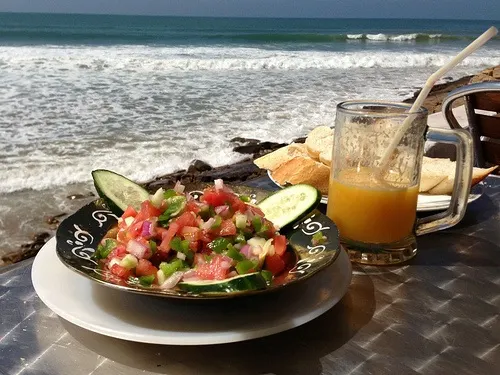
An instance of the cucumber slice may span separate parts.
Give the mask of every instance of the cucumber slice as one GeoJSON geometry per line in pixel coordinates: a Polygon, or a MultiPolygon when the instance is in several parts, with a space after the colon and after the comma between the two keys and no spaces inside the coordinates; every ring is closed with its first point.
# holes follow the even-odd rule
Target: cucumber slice
{"type": "Polygon", "coordinates": [[[269,220],[274,224],[281,228],[285,227],[289,224],[298,220],[317,207],[321,199],[321,193],[315,187],[305,184],[298,184],[290,186],[278,191],[261,201],[258,205],[265,215],[265,218],[269,220]]]}
{"type": "Polygon", "coordinates": [[[99,169],[92,171],[92,175],[97,194],[106,201],[114,213],[119,215],[125,211],[129,205],[138,211],[142,202],[149,199],[149,193],[144,188],[125,177],[112,171],[99,169]]]}
{"type": "Polygon", "coordinates": [[[176,285],[181,290],[197,294],[206,293],[225,293],[243,291],[262,289],[267,287],[266,277],[265,279],[260,272],[255,272],[249,274],[239,275],[228,279],[217,281],[201,281],[181,282],[176,285]]]}

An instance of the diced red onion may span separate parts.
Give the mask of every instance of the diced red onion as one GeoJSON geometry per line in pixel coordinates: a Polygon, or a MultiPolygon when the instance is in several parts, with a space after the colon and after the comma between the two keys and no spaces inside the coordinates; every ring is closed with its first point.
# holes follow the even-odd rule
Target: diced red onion
{"type": "Polygon", "coordinates": [[[146,238],[152,236],[152,223],[149,221],[144,221],[142,227],[141,236],[146,238]]]}
{"type": "Polygon", "coordinates": [[[241,248],[240,253],[243,254],[246,258],[250,258],[251,254],[251,246],[247,244],[246,244],[241,248]]]}
{"type": "Polygon", "coordinates": [[[201,229],[207,230],[210,229],[215,222],[215,219],[211,217],[212,218],[210,218],[202,225],[201,229]]]}
{"type": "Polygon", "coordinates": [[[133,255],[137,258],[139,259],[143,259],[148,249],[147,246],[144,245],[137,241],[132,239],[127,244],[127,252],[133,255]]]}
{"type": "Polygon", "coordinates": [[[222,261],[220,265],[222,269],[226,270],[230,268],[231,268],[231,262],[226,261],[222,261]]]}
{"type": "Polygon", "coordinates": [[[182,259],[180,260],[184,260],[186,259],[186,255],[185,254],[181,252],[177,252],[177,258],[182,259]]]}
{"type": "Polygon", "coordinates": [[[202,279],[196,274],[194,275],[186,278],[185,276],[183,279],[185,281],[191,282],[196,281],[201,281],[202,279]]]}
{"type": "Polygon", "coordinates": [[[204,255],[200,253],[195,253],[194,257],[194,261],[193,264],[196,265],[202,264],[206,263],[206,260],[204,255]]]}
{"type": "Polygon", "coordinates": [[[233,277],[238,276],[238,273],[236,271],[232,271],[228,273],[227,277],[229,278],[233,277]]]}
{"type": "Polygon", "coordinates": [[[185,280],[187,279],[198,278],[197,273],[195,269],[191,269],[185,272],[184,271],[183,278],[181,279],[185,280]]]}
{"type": "Polygon", "coordinates": [[[247,208],[245,215],[247,216],[248,220],[252,221],[252,219],[256,216],[252,210],[248,209],[247,208]]]}
{"type": "Polygon", "coordinates": [[[215,207],[215,213],[219,215],[223,216],[229,212],[229,206],[225,205],[221,205],[223,206],[219,206],[215,207]]]}
{"type": "Polygon", "coordinates": [[[180,271],[176,271],[178,272],[175,272],[163,282],[160,286],[161,289],[172,289],[182,278],[184,274],[184,273],[180,271]]]}
{"type": "Polygon", "coordinates": [[[217,179],[214,181],[214,185],[217,192],[220,190],[224,189],[224,184],[222,179],[217,179]]]}
{"type": "Polygon", "coordinates": [[[263,249],[261,246],[254,246],[252,247],[251,248],[251,254],[255,255],[256,256],[260,255],[262,253],[263,249]]]}
{"type": "Polygon", "coordinates": [[[185,188],[186,187],[179,182],[181,181],[177,181],[173,189],[178,193],[182,194],[184,192],[185,188]]]}

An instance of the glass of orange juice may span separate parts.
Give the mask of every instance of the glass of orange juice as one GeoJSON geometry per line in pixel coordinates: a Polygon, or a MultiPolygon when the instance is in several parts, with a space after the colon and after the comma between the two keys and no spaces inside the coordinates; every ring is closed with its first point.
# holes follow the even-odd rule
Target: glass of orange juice
{"type": "Polygon", "coordinates": [[[328,197],[327,215],[338,225],[341,242],[349,253],[351,260],[359,263],[380,265],[401,263],[415,256],[417,252],[416,236],[453,226],[460,221],[465,213],[472,175],[472,139],[467,131],[427,128],[427,110],[422,108],[415,112],[410,112],[411,104],[375,101],[346,101],[338,104],[335,124],[334,141],[328,197]],[[416,219],[417,204],[425,140],[455,144],[457,152],[457,165],[450,207],[446,211],[421,219],[416,219]],[[410,115],[409,127],[393,152],[387,164],[382,165],[382,160],[398,130],[410,115]]]}

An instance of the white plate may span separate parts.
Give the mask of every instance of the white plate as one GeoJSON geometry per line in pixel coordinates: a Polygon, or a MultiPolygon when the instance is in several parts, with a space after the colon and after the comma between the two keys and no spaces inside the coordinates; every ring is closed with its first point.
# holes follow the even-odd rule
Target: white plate
{"type": "MultiPolygon", "coordinates": [[[[441,210],[445,210],[449,207],[451,199],[451,195],[438,195],[418,194],[417,211],[420,212],[441,210]]],[[[469,196],[468,203],[470,203],[478,199],[483,193],[484,187],[483,183],[479,183],[472,188],[469,196]]],[[[278,186],[283,187],[278,182],[274,180],[269,170],[268,175],[272,182],[278,186]]],[[[328,198],[327,196],[323,195],[321,201],[322,204],[327,204],[328,198]]]]}
{"type": "Polygon", "coordinates": [[[352,269],[346,252],[342,250],[338,258],[333,264],[310,279],[279,292],[236,299],[212,301],[198,301],[172,300],[129,293],[104,287],[72,271],[63,265],[56,255],[56,241],[53,237],[39,252],[34,261],[32,271],[32,282],[38,296],[51,310],[64,319],[85,329],[108,336],[131,341],[155,344],[182,345],[202,345],[227,343],[248,340],[273,334],[297,327],[323,314],[337,303],[345,294],[351,281],[352,269]]]}
{"type": "MultiPolygon", "coordinates": [[[[417,211],[421,212],[428,211],[445,210],[449,207],[451,199],[451,195],[437,195],[419,194],[418,199],[417,207],[417,211]]],[[[470,203],[480,198],[483,193],[484,189],[483,183],[479,183],[472,188],[469,196],[468,203],[470,203]]]]}

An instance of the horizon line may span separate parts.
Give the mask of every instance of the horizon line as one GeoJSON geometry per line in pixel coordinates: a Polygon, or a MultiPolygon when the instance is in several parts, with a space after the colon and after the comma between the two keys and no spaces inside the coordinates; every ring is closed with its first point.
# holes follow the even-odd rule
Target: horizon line
{"type": "Polygon", "coordinates": [[[500,22],[500,19],[479,19],[457,18],[423,18],[401,17],[317,17],[299,17],[277,16],[218,16],[212,15],[208,16],[192,15],[173,15],[163,14],[159,15],[149,14],[112,13],[101,13],[61,12],[43,12],[21,11],[0,11],[0,14],[28,14],[71,15],[94,16],[114,16],[137,17],[153,17],[157,18],[161,17],[196,18],[219,18],[258,19],[286,19],[315,20],[313,19],[332,20],[422,20],[445,21],[471,21],[494,22],[500,22]]]}

